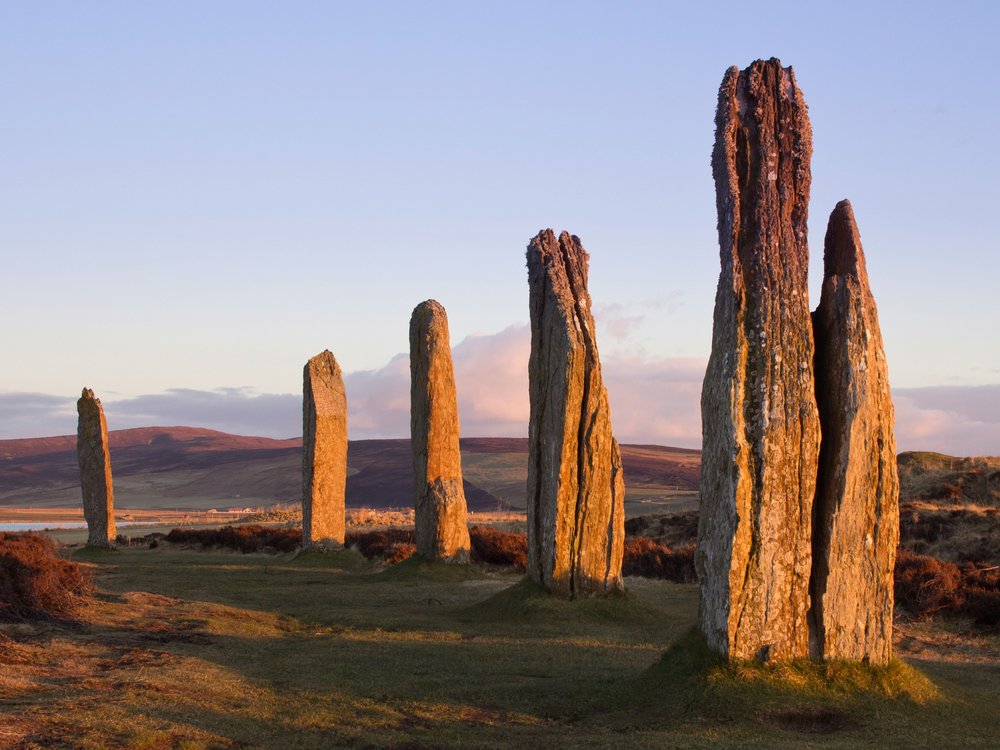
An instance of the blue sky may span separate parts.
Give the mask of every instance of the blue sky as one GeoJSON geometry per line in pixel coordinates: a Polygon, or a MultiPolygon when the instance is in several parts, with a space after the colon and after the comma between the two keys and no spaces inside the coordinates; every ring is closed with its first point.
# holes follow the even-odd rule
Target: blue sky
{"type": "MultiPolygon", "coordinates": [[[[331,348],[360,393],[393,370],[393,357],[406,350],[409,313],[423,298],[437,298],[448,308],[454,345],[469,338],[484,363],[509,355],[510,333],[528,321],[524,246],[541,227],[579,234],[591,255],[591,287],[615,410],[629,423],[628,404],[696,398],[699,363],[708,356],[718,260],[710,155],[717,87],[727,67],[774,55],[793,66],[810,108],[814,137],[810,241],[813,305],[818,301],[823,235],[830,210],[844,196],[854,204],[879,309],[893,386],[911,400],[912,447],[963,445],[967,452],[1000,453],[1000,418],[990,421],[1000,376],[997,213],[1000,97],[993,72],[1000,13],[994,3],[609,3],[428,2],[424,3],[93,3],[0,4],[0,88],[5,104],[0,133],[0,227],[3,376],[0,380],[0,438],[74,431],[71,399],[88,384],[129,427],[125,405],[157,394],[212,393],[246,412],[256,399],[298,394],[303,361],[323,348],[331,348]],[[970,428],[945,440],[942,387],[962,403],[970,428]],[[57,411],[5,412],[24,392],[61,400],[57,411]]],[[[658,428],[634,429],[634,438],[697,444],[688,405],[664,405],[658,428]]],[[[375,418],[398,394],[374,400],[362,420],[374,435],[398,433],[398,424],[375,418]]],[[[481,395],[462,411],[482,406],[501,367],[491,367],[458,388],[481,395]]],[[[133,420],[199,416],[162,397],[164,411],[133,414],[133,420]]],[[[294,434],[292,416],[245,426],[267,434],[294,434]]]]}

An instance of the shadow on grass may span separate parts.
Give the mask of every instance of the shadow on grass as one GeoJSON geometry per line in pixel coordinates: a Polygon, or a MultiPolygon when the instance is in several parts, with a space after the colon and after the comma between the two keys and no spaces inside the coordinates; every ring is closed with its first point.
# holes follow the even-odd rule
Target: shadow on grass
{"type": "Polygon", "coordinates": [[[356,573],[369,571],[373,568],[373,564],[359,552],[353,549],[342,549],[327,552],[311,551],[296,551],[278,563],[282,567],[320,569],[356,573]]]}
{"type": "Polygon", "coordinates": [[[120,556],[120,552],[117,548],[99,547],[87,545],[71,552],[69,557],[76,561],[101,561],[120,556]]]}
{"type": "Polygon", "coordinates": [[[486,574],[477,566],[469,564],[448,563],[440,561],[431,561],[415,553],[406,559],[387,568],[371,578],[372,582],[389,583],[441,583],[466,581],[487,578],[486,574]]]}
{"type": "Polygon", "coordinates": [[[841,661],[818,662],[804,659],[785,663],[767,664],[755,661],[726,661],[711,650],[700,632],[694,627],[673,643],[660,660],[638,677],[622,703],[651,711],[653,716],[664,722],[710,721],[722,724],[755,721],[767,726],[801,734],[826,734],[857,729],[879,718],[884,713],[902,714],[923,712],[931,705],[946,702],[933,682],[921,671],[899,660],[883,665],[841,661]]]}
{"type": "Polygon", "coordinates": [[[568,619],[577,623],[585,621],[623,625],[640,623],[647,624],[663,618],[664,612],[627,591],[617,592],[601,597],[592,597],[568,600],[552,595],[529,577],[524,577],[521,581],[464,610],[458,614],[459,619],[469,622],[564,622],[568,619]]]}

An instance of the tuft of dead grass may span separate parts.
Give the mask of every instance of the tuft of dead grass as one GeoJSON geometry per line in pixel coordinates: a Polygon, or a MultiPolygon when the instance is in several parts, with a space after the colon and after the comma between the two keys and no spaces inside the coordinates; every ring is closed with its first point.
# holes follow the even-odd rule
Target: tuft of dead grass
{"type": "Polygon", "coordinates": [[[91,573],[82,566],[59,557],[54,543],[49,537],[35,533],[14,533],[0,532],[0,621],[19,621],[68,617],[93,589],[91,573]]]}
{"type": "Polygon", "coordinates": [[[1000,628],[1000,567],[974,563],[957,564],[911,553],[901,548],[897,555],[894,579],[896,604],[902,607],[918,621],[939,614],[962,615],[969,617],[979,626],[995,630],[1000,628]]]}
{"type": "Polygon", "coordinates": [[[245,553],[276,552],[291,552],[301,545],[302,530],[291,528],[262,526],[255,524],[227,526],[216,529],[190,529],[176,528],[167,533],[166,540],[174,544],[197,545],[203,548],[219,547],[232,549],[245,553]]]}
{"type": "Polygon", "coordinates": [[[625,541],[622,569],[623,575],[635,575],[644,577],[659,578],[679,583],[692,583],[697,581],[694,560],[695,547],[691,545],[679,550],[672,550],[664,544],[645,536],[628,537],[625,541]]]}
{"type": "Polygon", "coordinates": [[[525,572],[527,568],[527,535],[522,533],[503,531],[492,526],[477,525],[470,527],[470,537],[473,561],[492,565],[511,566],[518,572],[525,572]]]}

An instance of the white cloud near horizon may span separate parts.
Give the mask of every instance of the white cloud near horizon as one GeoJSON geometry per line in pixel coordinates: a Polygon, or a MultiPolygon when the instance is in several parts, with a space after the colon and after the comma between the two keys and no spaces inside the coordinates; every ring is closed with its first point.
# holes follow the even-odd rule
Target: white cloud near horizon
{"type": "MultiPolygon", "coordinates": [[[[704,359],[656,359],[613,351],[602,357],[616,437],[623,443],[644,443],[698,448],[701,442],[700,394],[705,365],[704,359]]],[[[301,434],[301,396],[297,394],[260,394],[248,388],[225,388],[208,391],[176,388],[163,393],[104,400],[110,429],[180,425],[203,427],[238,434],[287,438],[301,434]]],[[[526,437],[529,408],[527,369],[531,331],[523,324],[493,334],[468,336],[453,348],[462,432],[467,437],[526,437]]],[[[1000,385],[893,389],[898,450],[932,450],[955,455],[1000,455],[1000,385]]],[[[409,356],[398,354],[382,368],[344,374],[349,404],[350,439],[405,437],[409,434],[409,356]]],[[[0,439],[74,434],[76,426],[75,399],[36,393],[0,393],[0,439]]]]}

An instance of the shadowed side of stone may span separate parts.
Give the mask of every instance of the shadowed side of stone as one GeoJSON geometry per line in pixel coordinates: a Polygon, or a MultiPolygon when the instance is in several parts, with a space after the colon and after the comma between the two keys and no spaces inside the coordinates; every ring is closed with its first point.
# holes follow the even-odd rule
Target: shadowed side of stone
{"type": "Polygon", "coordinates": [[[88,545],[98,547],[112,547],[116,538],[116,528],[114,512],[114,496],[106,418],[100,400],[96,398],[92,390],[84,388],[77,404],[78,416],[77,449],[84,513],[88,528],[88,545]]]}
{"type": "Polygon", "coordinates": [[[810,183],[811,130],[804,100],[792,71],[775,59],[755,62],[745,70],[728,69],[720,88],[712,163],[716,187],[721,266],[715,306],[712,349],[702,391],[703,448],[697,564],[701,588],[700,625],[712,649],[730,658],[792,659],[808,655],[808,592],[811,561],[811,517],[820,435],[813,381],[813,337],[808,301],[807,211],[810,183]]]}
{"type": "Polygon", "coordinates": [[[335,549],[343,546],[345,530],[345,493],[347,469],[347,401],[341,370],[334,356],[328,349],[308,361],[304,368],[303,381],[303,548],[316,550],[335,549]]]}
{"type": "Polygon", "coordinates": [[[894,413],[876,305],[869,287],[865,258],[850,202],[840,201],[831,215],[825,239],[822,298],[813,318],[816,343],[816,390],[822,429],[822,440],[814,510],[812,602],[813,654],[817,658],[863,660],[885,665],[892,657],[893,571],[899,534],[898,481],[894,432],[894,413]]]}
{"type": "Polygon", "coordinates": [[[413,460],[415,495],[415,542],[418,553],[428,559],[468,563],[470,552],[470,537],[467,524],[467,510],[462,477],[459,441],[459,419],[447,316],[444,307],[433,299],[417,305],[412,314],[410,324],[411,414],[411,447],[413,460]]]}
{"type": "Polygon", "coordinates": [[[557,238],[552,230],[543,230],[531,242],[527,251],[531,332],[529,371],[530,410],[527,497],[528,519],[528,571],[531,577],[551,592],[566,597],[604,593],[622,589],[621,566],[624,543],[624,485],[619,447],[612,435],[609,404],[602,378],[587,282],[589,257],[577,237],[564,232],[557,238]]]}

